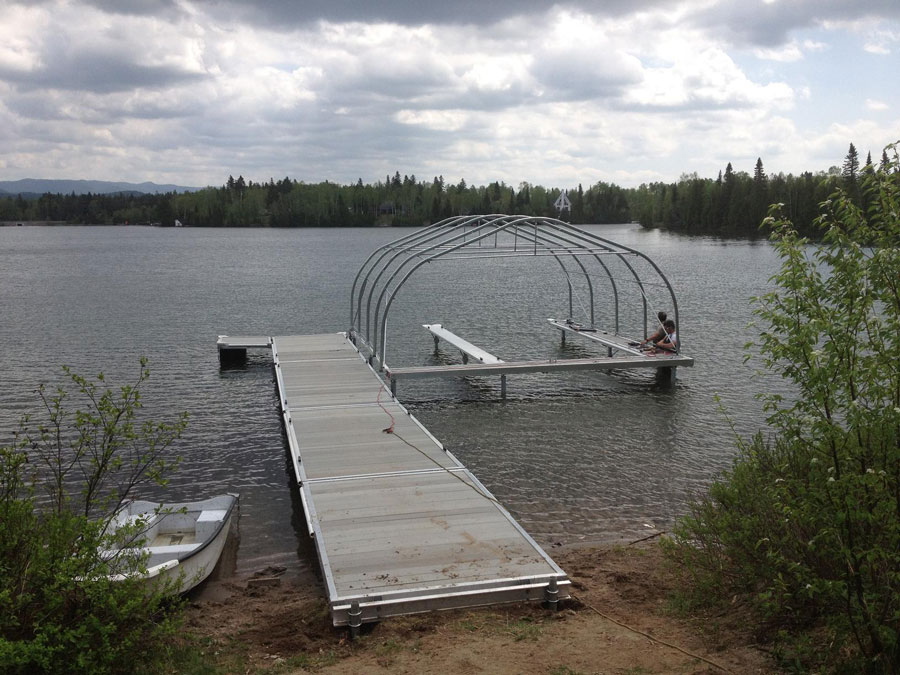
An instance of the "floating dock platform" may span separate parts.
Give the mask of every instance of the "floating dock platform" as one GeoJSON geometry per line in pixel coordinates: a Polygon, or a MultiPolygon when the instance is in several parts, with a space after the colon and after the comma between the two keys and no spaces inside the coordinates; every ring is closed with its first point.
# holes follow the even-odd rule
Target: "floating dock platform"
{"type": "Polygon", "coordinates": [[[285,430],[310,534],[314,537],[334,626],[357,625],[391,616],[435,610],[528,600],[548,602],[552,606],[569,595],[569,578],[490,493],[442,444],[391,395],[390,390],[343,333],[277,337],[219,337],[218,345],[223,361],[250,348],[271,348],[285,430]]]}

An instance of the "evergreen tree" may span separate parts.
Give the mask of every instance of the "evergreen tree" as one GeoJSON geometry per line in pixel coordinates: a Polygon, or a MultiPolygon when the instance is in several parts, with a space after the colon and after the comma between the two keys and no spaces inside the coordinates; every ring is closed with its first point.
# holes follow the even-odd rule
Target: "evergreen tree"
{"type": "Polygon", "coordinates": [[[751,196],[752,218],[754,225],[758,226],[766,216],[770,202],[769,197],[769,190],[768,179],[764,170],[761,158],[758,158],[755,166],[751,196]]]}
{"type": "Polygon", "coordinates": [[[858,187],[859,169],[859,160],[858,153],[853,143],[851,142],[842,168],[841,175],[843,180],[844,188],[857,205],[859,204],[859,191],[858,187]]]}
{"type": "Polygon", "coordinates": [[[758,157],[755,167],[754,174],[754,182],[759,185],[760,184],[766,184],[768,179],[764,170],[762,160],[758,157]]]}

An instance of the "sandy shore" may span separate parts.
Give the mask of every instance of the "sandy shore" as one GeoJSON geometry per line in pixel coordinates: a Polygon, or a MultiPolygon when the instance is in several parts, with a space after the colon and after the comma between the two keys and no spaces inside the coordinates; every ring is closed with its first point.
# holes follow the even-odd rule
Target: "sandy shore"
{"type": "Polygon", "coordinates": [[[673,614],[668,598],[678,582],[669,571],[654,540],[633,545],[555,547],[551,554],[572,579],[573,598],[554,614],[534,604],[503,605],[471,610],[457,610],[396,618],[364,626],[360,639],[350,640],[347,630],[332,627],[321,586],[316,577],[277,567],[259,570],[254,575],[213,581],[192,599],[187,614],[187,625],[194,634],[204,638],[205,649],[231,673],[273,669],[280,672],[373,673],[525,673],[567,675],[578,673],[770,673],[778,670],[763,646],[756,645],[752,623],[739,606],[715,615],[686,617],[673,614]]]}

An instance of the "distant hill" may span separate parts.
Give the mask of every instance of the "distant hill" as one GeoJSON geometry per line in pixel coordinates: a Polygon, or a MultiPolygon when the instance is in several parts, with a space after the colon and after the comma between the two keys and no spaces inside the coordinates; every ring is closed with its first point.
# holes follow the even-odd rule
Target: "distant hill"
{"type": "Polygon", "coordinates": [[[87,180],[22,179],[15,181],[0,181],[0,196],[16,196],[21,194],[24,199],[34,198],[47,193],[56,194],[84,194],[88,193],[97,194],[126,193],[143,194],[196,191],[203,188],[182,186],[170,184],[158,184],[151,182],[136,183],[87,180]]]}

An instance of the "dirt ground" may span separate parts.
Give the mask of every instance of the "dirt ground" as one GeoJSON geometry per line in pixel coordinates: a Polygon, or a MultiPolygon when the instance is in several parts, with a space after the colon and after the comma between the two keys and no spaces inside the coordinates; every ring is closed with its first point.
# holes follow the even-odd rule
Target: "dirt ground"
{"type": "Polygon", "coordinates": [[[276,568],[261,569],[251,577],[214,581],[192,600],[186,616],[189,629],[204,639],[204,647],[227,672],[424,673],[573,675],[577,673],[643,674],[650,673],[770,673],[778,670],[763,646],[756,644],[752,625],[739,606],[712,616],[686,618],[673,615],[668,598],[677,583],[654,541],[628,546],[554,548],[551,554],[572,581],[572,599],[561,603],[561,610],[552,613],[536,604],[515,604],[393,618],[363,627],[360,639],[350,640],[347,630],[332,627],[320,582],[276,568]]]}

